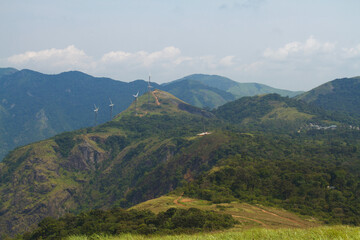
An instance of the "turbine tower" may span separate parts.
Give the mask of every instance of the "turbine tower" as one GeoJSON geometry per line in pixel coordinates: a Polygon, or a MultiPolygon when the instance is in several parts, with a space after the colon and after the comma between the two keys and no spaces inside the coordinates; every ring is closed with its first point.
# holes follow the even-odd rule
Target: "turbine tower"
{"type": "Polygon", "coordinates": [[[150,102],[150,95],[152,86],[150,84],[150,80],[151,76],[149,73],[148,87],[148,105],[150,102]]]}
{"type": "Polygon", "coordinates": [[[113,108],[114,104],[112,102],[110,98],[109,97],[110,102],[110,106],[109,104],[110,110],[110,120],[112,120],[113,116],[112,118],[113,112],[113,108]]]}
{"type": "Polygon", "coordinates": [[[137,116],[137,98],[139,94],[139,90],[137,93],[138,94],[133,95],[133,96],[135,99],[135,113],[137,116]]]}
{"type": "Polygon", "coordinates": [[[95,127],[97,124],[97,118],[99,107],[96,107],[95,103],[94,106],[94,111],[95,117],[94,121],[95,123],[95,127]]]}

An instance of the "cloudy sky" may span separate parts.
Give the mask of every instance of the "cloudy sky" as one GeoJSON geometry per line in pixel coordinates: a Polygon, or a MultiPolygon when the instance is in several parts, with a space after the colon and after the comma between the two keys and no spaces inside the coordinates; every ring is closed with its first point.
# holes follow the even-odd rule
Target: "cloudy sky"
{"type": "Polygon", "coordinates": [[[358,25],[360,21],[360,1],[355,0],[171,0],[32,0],[0,0],[0,7],[0,67],[26,68],[50,74],[73,70],[79,70],[95,76],[110,77],[124,82],[147,77],[150,72],[153,80],[159,83],[171,81],[193,73],[199,73],[223,75],[239,82],[257,82],[280,88],[295,90],[308,90],[333,79],[343,77],[351,77],[360,75],[360,31],[358,25]]]}

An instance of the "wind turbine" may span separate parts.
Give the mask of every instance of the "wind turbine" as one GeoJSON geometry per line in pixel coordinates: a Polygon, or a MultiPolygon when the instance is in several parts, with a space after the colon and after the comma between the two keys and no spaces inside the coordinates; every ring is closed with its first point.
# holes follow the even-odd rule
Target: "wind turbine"
{"type": "Polygon", "coordinates": [[[137,98],[139,94],[139,90],[137,93],[138,94],[133,95],[133,96],[135,99],[135,113],[137,116],[137,98]]]}
{"type": "Polygon", "coordinates": [[[109,97],[110,102],[110,106],[109,104],[110,110],[110,120],[112,120],[113,108],[114,104],[112,102],[110,98],[109,97]]]}
{"type": "Polygon", "coordinates": [[[96,107],[95,103],[94,105],[94,109],[95,119],[95,127],[97,124],[97,118],[99,107],[96,107]]]}

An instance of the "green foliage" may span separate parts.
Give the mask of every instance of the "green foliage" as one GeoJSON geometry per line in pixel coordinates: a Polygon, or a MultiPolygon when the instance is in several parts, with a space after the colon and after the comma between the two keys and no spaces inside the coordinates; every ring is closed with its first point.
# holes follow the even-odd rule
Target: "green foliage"
{"type": "Polygon", "coordinates": [[[74,136],[77,135],[73,132],[65,132],[63,133],[58,135],[54,137],[55,142],[56,142],[59,147],[59,151],[63,157],[67,157],[72,149],[75,145],[76,141],[75,143],[74,136]]]}
{"type": "MultiPolygon", "coordinates": [[[[103,123],[110,120],[110,111],[108,106],[110,97],[114,104],[113,115],[114,116],[124,110],[132,103],[133,99],[132,95],[139,91],[141,95],[145,91],[147,84],[145,81],[136,81],[129,83],[103,78],[96,78],[83,73],[74,71],[53,75],[48,75],[29,70],[16,71],[15,69],[0,69],[1,82],[0,83],[0,96],[3,101],[0,107],[0,162],[8,151],[16,147],[48,138],[65,131],[71,131],[77,129],[94,125],[93,103],[100,107],[97,123],[103,123]]],[[[157,83],[153,83],[153,87],[158,87],[157,83]]]]}
{"type": "Polygon", "coordinates": [[[100,210],[94,210],[77,215],[68,214],[58,219],[50,218],[45,218],[38,224],[38,228],[31,232],[25,233],[21,238],[25,240],[46,239],[61,239],[73,235],[83,235],[92,236],[96,234],[111,235],[126,233],[147,234],[161,233],[165,234],[180,233],[189,233],[232,228],[236,222],[231,215],[221,214],[209,211],[203,211],[195,208],[191,208],[187,210],[181,209],[171,208],[165,212],[161,212],[156,215],[149,211],[144,211],[132,210],[128,211],[118,208],[114,208],[108,211],[100,210]]]}
{"type": "MultiPolygon", "coordinates": [[[[220,232],[204,233],[192,235],[184,234],[173,236],[151,236],[151,240],[228,240],[236,239],[247,240],[261,239],[272,240],[286,239],[293,240],[302,240],[306,239],[321,240],[348,239],[359,239],[359,234],[360,230],[359,227],[339,226],[324,226],[326,227],[321,227],[301,229],[290,229],[286,228],[276,229],[272,229],[256,228],[239,231],[230,231],[220,232]]],[[[149,239],[149,236],[138,235],[134,234],[123,234],[125,235],[111,236],[99,236],[97,235],[92,237],[80,236],[73,236],[67,239],[69,240],[88,240],[92,239],[103,240],[145,240],[149,239]]]]}
{"type": "Polygon", "coordinates": [[[282,97],[277,94],[269,94],[264,96],[244,97],[235,101],[225,104],[217,109],[213,110],[213,112],[217,117],[250,130],[259,130],[269,132],[278,132],[285,133],[294,132],[309,125],[309,123],[315,123],[327,126],[330,122],[338,124],[336,125],[347,124],[360,124],[360,120],[342,113],[329,111],[324,110],[314,105],[307,104],[307,103],[286,97],[282,97]]]}
{"type": "Polygon", "coordinates": [[[347,78],[337,79],[330,82],[324,84],[301,95],[296,98],[304,101],[321,107],[325,109],[342,112],[346,115],[350,115],[358,117],[360,116],[360,98],[359,94],[360,88],[360,77],[356,77],[352,78],[347,78]]]}
{"type": "Polygon", "coordinates": [[[214,169],[201,175],[194,181],[182,188],[187,196],[209,200],[216,203],[231,201],[235,199],[255,203],[259,202],[282,207],[302,214],[315,216],[329,223],[338,223],[360,225],[360,191],[359,187],[360,171],[359,132],[343,132],[342,134],[331,131],[316,135],[309,139],[307,134],[292,137],[275,135],[246,137],[241,135],[232,138],[231,144],[218,149],[214,157],[219,159],[214,169]]]}

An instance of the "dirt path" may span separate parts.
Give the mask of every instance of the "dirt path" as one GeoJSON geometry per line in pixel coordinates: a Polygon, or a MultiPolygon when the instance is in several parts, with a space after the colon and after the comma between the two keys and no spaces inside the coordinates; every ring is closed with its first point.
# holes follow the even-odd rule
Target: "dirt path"
{"type": "Polygon", "coordinates": [[[272,212],[270,212],[261,208],[260,208],[253,206],[253,208],[257,209],[263,212],[277,217],[288,221],[292,222],[301,226],[305,226],[304,224],[295,220],[288,218],[280,216],[279,215],[272,212]]]}
{"type": "Polygon", "coordinates": [[[159,105],[160,105],[160,102],[159,102],[157,97],[154,92],[156,91],[153,91],[151,92],[155,99],[156,104],[159,105]]]}
{"type": "Polygon", "coordinates": [[[242,218],[248,220],[258,223],[265,227],[266,227],[268,226],[264,223],[258,220],[242,216],[234,215],[231,216],[237,218],[242,218]]]}
{"type": "Polygon", "coordinates": [[[173,203],[177,205],[182,207],[186,207],[187,206],[179,202],[179,201],[182,197],[184,193],[182,193],[179,197],[174,200],[173,203]]]}

